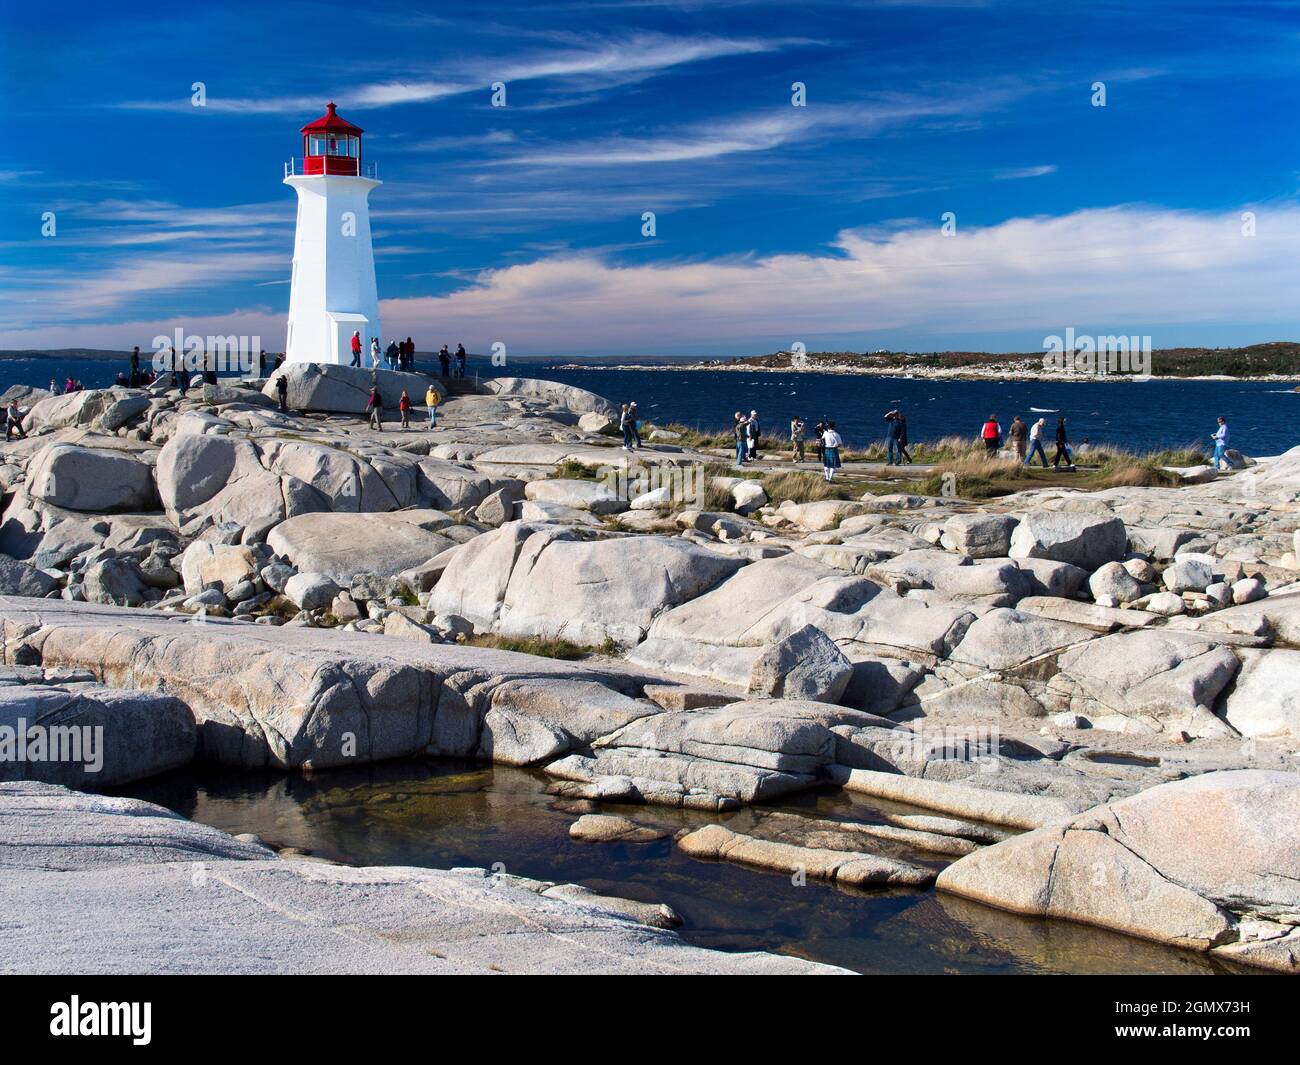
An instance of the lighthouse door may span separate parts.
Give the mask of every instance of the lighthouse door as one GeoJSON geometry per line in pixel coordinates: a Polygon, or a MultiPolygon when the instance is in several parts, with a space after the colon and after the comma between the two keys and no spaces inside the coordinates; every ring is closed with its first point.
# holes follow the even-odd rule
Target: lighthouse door
{"type": "Polygon", "coordinates": [[[339,312],[326,312],[330,323],[330,335],[331,351],[326,361],[341,365],[348,366],[352,361],[351,339],[354,332],[359,332],[361,337],[362,358],[361,365],[368,366],[370,349],[369,320],[363,315],[339,312]]]}

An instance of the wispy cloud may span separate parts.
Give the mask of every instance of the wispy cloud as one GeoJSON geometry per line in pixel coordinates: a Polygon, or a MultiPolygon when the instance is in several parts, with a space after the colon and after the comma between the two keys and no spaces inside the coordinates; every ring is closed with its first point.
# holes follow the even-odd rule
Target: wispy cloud
{"type": "MultiPolygon", "coordinates": [[[[678,37],[657,33],[638,33],[616,38],[589,38],[580,45],[503,59],[485,57],[439,64],[436,78],[391,79],[346,89],[335,97],[340,107],[378,108],[437,100],[488,88],[493,82],[523,82],[543,79],[593,81],[614,85],[639,80],[677,67],[715,59],[771,52],[792,45],[812,44],[806,40],[716,37],[678,37]]],[[[297,93],[247,97],[208,96],[205,110],[241,114],[296,113],[320,107],[322,96],[297,93]]],[[[133,110],[185,112],[193,108],[188,99],[124,101],[112,106],[133,110]]]]}
{"type": "Polygon", "coordinates": [[[1056,172],[1058,168],[1053,164],[1035,166],[1022,168],[1003,169],[995,173],[994,179],[1001,181],[1029,179],[1049,175],[1056,172]]]}

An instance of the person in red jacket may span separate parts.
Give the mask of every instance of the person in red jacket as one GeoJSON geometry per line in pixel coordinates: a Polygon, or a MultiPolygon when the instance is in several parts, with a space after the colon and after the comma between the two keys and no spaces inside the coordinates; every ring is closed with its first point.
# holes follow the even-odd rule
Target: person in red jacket
{"type": "Polygon", "coordinates": [[[350,365],[359,367],[361,364],[361,359],[362,345],[359,331],[354,331],[351,340],[352,361],[350,365]]]}
{"type": "Polygon", "coordinates": [[[403,389],[399,401],[399,410],[401,418],[401,427],[405,429],[409,428],[409,423],[410,411],[412,407],[412,402],[407,390],[403,389]]]}
{"type": "Polygon", "coordinates": [[[984,423],[981,434],[987,453],[990,457],[995,456],[1001,446],[1001,430],[995,414],[990,414],[988,420],[984,423]]]}

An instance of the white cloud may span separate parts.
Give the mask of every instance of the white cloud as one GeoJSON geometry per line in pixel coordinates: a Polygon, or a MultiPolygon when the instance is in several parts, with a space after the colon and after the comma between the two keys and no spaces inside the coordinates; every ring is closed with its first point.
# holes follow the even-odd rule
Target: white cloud
{"type": "MultiPolygon", "coordinates": [[[[475,351],[501,339],[517,354],[658,351],[687,347],[755,350],[772,340],[905,330],[945,346],[968,344],[981,332],[1023,332],[1026,348],[1072,325],[1103,333],[1149,332],[1151,326],[1223,323],[1256,326],[1288,322],[1295,318],[1293,293],[1300,287],[1300,206],[1257,207],[1258,237],[1242,237],[1239,211],[1209,214],[1136,206],[1074,212],[1063,216],[1013,219],[984,229],[959,224],[956,236],[944,237],[937,224],[842,232],[831,253],[740,257],[649,265],[623,265],[592,254],[544,256],[531,262],[482,272],[473,283],[445,296],[384,300],[381,312],[390,331],[422,339],[461,337],[475,351]]],[[[156,262],[128,275],[115,274],[89,286],[52,294],[62,308],[80,307],[83,296],[107,301],[122,283],[141,291],[170,289],[240,272],[240,263],[211,263],[203,277],[177,277],[181,263],[156,262]]],[[[0,347],[63,346],[84,342],[97,347],[139,343],[135,324],[29,329],[11,320],[0,347]]],[[[232,311],[217,331],[282,336],[282,316],[232,311]]]]}
{"type": "Polygon", "coordinates": [[[1051,164],[1028,167],[1000,170],[994,176],[998,181],[1029,179],[1049,175],[1057,171],[1057,166],[1051,164]]]}

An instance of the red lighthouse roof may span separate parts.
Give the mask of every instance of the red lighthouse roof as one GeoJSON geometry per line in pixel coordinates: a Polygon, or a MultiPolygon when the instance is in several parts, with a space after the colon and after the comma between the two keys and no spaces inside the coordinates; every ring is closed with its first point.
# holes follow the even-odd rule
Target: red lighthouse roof
{"type": "Polygon", "coordinates": [[[300,131],[304,135],[315,133],[345,134],[355,136],[361,135],[364,131],[359,127],[354,125],[337,115],[335,102],[330,102],[327,106],[327,113],[315,121],[303,127],[300,131]]]}

